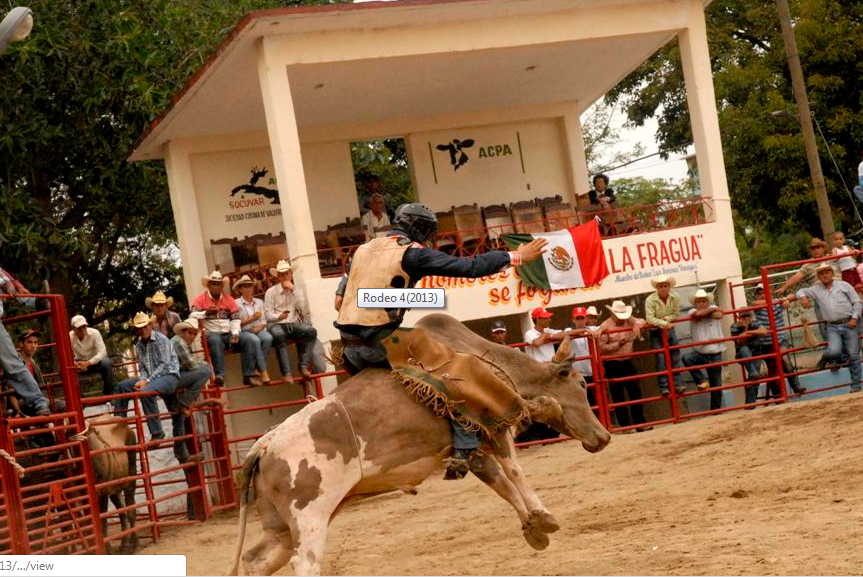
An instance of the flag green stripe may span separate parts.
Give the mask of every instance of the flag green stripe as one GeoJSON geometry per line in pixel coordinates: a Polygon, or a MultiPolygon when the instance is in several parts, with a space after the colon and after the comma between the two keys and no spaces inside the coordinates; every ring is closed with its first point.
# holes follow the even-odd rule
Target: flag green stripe
{"type": "MultiPolygon", "coordinates": [[[[521,265],[518,269],[519,274],[524,282],[529,286],[541,288],[550,288],[550,284],[546,272],[544,258],[540,258],[531,262],[521,265]]],[[[510,250],[516,249],[518,245],[532,241],[535,238],[529,234],[508,234],[502,235],[505,243],[510,250]]]]}

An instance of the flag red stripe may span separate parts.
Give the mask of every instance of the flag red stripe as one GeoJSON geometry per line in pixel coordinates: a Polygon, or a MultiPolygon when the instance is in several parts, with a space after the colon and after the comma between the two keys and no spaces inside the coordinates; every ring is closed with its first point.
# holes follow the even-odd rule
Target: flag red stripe
{"type": "Polygon", "coordinates": [[[594,219],[585,224],[569,228],[572,238],[585,286],[594,286],[600,284],[605,277],[609,274],[605,259],[605,255],[598,224],[594,219]]]}

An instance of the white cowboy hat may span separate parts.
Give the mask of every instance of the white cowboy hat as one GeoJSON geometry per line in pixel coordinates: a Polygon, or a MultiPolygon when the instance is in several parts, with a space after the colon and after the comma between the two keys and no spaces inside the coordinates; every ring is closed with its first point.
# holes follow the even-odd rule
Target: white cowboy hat
{"type": "Polygon", "coordinates": [[[166,304],[168,308],[172,307],[174,303],[174,299],[165,295],[163,291],[158,291],[151,297],[147,297],[145,300],[145,306],[152,309],[152,305],[157,304],[166,304]]]}
{"type": "Polygon", "coordinates": [[[650,281],[653,287],[656,288],[657,284],[664,283],[668,283],[672,287],[676,287],[676,279],[670,275],[664,274],[655,278],[650,281]]]}
{"type": "Polygon", "coordinates": [[[818,272],[822,270],[828,269],[832,270],[833,266],[831,262],[827,261],[821,263],[816,266],[815,271],[818,272]]]}
{"type": "Polygon", "coordinates": [[[202,278],[203,284],[216,283],[223,283],[224,278],[221,272],[217,270],[213,270],[209,275],[202,278]]]}
{"type": "Polygon", "coordinates": [[[592,305],[588,307],[586,312],[588,317],[589,316],[599,316],[598,310],[597,310],[595,306],[592,305]]]}
{"type": "Polygon", "coordinates": [[[182,330],[191,329],[197,331],[199,330],[199,324],[197,318],[190,317],[174,325],[173,330],[175,334],[179,334],[182,330]]]}
{"type": "Polygon", "coordinates": [[[631,317],[633,309],[633,307],[625,304],[624,302],[619,300],[614,300],[611,306],[606,305],[606,307],[614,316],[620,320],[625,320],[631,317]]]}
{"type": "Polygon", "coordinates": [[[144,312],[138,312],[131,321],[131,325],[135,328],[142,328],[148,325],[152,322],[152,317],[148,314],[144,312]]]}
{"type": "Polygon", "coordinates": [[[75,329],[88,325],[86,318],[82,315],[76,315],[72,317],[70,323],[72,328],[75,329]]]}
{"type": "Polygon", "coordinates": [[[255,285],[255,281],[248,275],[244,275],[238,279],[233,285],[233,290],[237,292],[238,288],[244,285],[255,285]]]}
{"type": "Polygon", "coordinates": [[[291,272],[291,263],[283,259],[275,264],[277,265],[270,269],[270,275],[275,277],[279,276],[279,272],[291,272]]]}
{"type": "Polygon", "coordinates": [[[694,295],[692,300],[693,304],[696,300],[703,299],[708,300],[708,302],[713,302],[713,295],[707,292],[703,289],[698,289],[694,295]]]}

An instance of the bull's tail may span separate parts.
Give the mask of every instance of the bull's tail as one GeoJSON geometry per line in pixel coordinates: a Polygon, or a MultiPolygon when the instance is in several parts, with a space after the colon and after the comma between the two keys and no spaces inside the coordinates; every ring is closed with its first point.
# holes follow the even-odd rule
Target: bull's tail
{"type": "Polygon", "coordinates": [[[261,452],[265,445],[261,441],[263,438],[253,445],[243,464],[238,480],[238,484],[240,503],[240,508],[238,522],[238,540],[236,548],[234,562],[230,575],[239,575],[239,566],[244,544],[247,521],[247,511],[249,503],[254,501],[254,497],[250,500],[249,495],[254,482],[254,478],[259,468],[259,461],[261,456],[261,452]]]}

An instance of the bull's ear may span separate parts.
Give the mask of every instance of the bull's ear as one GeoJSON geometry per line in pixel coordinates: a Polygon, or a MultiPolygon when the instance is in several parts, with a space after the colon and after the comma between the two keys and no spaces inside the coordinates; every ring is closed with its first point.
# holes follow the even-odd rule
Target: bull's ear
{"type": "Polygon", "coordinates": [[[571,355],[571,338],[567,335],[564,339],[559,346],[557,351],[553,357],[552,362],[556,363],[560,363],[565,361],[569,359],[571,355]]]}
{"type": "Polygon", "coordinates": [[[572,371],[571,363],[567,362],[562,363],[553,363],[553,371],[558,377],[565,378],[570,376],[572,371]]]}

